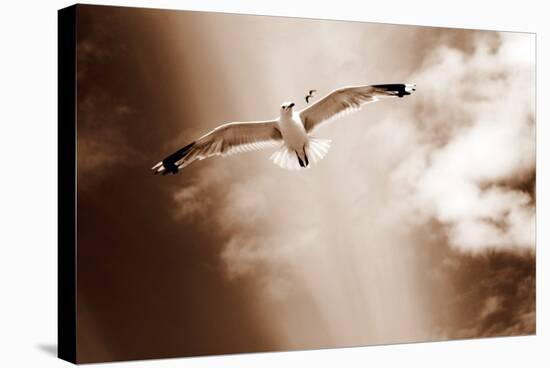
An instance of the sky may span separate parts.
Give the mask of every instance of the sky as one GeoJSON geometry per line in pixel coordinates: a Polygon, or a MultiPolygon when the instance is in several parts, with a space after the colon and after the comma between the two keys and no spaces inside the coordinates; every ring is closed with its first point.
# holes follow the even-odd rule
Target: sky
{"type": "Polygon", "coordinates": [[[271,17],[89,6],[79,6],[77,71],[78,253],[77,260],[78,360],[82,362],[333,347],[530,334],[535,333],[535,95],[534,35],[528,34],[271,17]],[[271,164],[269,150],[195,162],[176,176],[154,177],[148,169],[160,159],[224,122],[276,118],[282,101],[294,101],[302,109],[307,90],[317,89],[317,98],[345,85],[416,82],[417,92],[402,99],[384,100],[317,129],[316,137],[333,139],[329,154],[313,168],[293,173],[271,164]]]}

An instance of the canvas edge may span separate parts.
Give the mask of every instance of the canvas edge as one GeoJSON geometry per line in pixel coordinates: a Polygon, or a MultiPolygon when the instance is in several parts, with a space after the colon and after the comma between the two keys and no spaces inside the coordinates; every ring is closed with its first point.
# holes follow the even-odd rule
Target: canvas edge
{"type": "Polygon", "coordinates": [[[77,364],[76,351],[76,88],[76,4],[68,7],[58,10],[58,144],[58,228],[58,316],[58,358],[77,364]]]}

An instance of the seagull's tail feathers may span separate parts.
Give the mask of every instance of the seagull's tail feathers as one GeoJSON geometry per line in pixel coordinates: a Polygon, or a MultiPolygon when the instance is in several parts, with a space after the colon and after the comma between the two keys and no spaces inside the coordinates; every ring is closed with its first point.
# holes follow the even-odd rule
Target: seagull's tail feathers
{"type": "Polygon", "coordinates": [[[318,162],[325,157],[329,150],[330,149],[331,141],[330,139],[321,139],[310,137],[308,145],[306,148],[306,152],[309,158],[314,164],[318,162]]]}
{"type": "Polygon", "coordinates": [[[285,144],[283,143],[278,150],[273,153],[270,158],[276,165],[282,168],[289,170],[299,170],[300,168],[299,162],[298,162],[295,151],[294,151],[285,144]]]}
{"type": "MultiPolygon", "coordinates": [[[[298,170],[302,168],[296,151],[284,144],[283,143],[277,151],[276,150],[270,158],[277,166],[289,170],[298,170]]],[[[331,140],[327,139],[321,139],[310,137],[309,141],[304,149],[307,156],[308,162],[315,164],[325,157],[330,147],[331,140]]],[[[302,154],[300,151],[299,155],[301,158],[302,154]]],[[[305,167],[310,167],[309,165],[305,167]]]]}

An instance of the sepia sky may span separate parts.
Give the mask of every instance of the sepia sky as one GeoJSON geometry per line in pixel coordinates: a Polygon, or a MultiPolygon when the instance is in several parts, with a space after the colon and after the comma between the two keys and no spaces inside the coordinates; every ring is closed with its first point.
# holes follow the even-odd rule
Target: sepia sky
{"type": "Polygon", "coordinates": [[[534,35],[408,26],[78,5],[78,323],[78,362],[351,346],[535,333],[535,196],[534,35]],[[270,150],[196,162],[174,176],[154,177],[148,169],[160,159],[222,123],[232,121],[263,120],[276,117],[282,101],[293,101],[302,109],[307,90],[317,89],[316,99],[343,85],[416,82],[417,92],[406,98],[380,101],[317,130],[316,137],[333,139],[328,156],[311,169],[295,172],[283,170],[269,162],[270,150]]]}

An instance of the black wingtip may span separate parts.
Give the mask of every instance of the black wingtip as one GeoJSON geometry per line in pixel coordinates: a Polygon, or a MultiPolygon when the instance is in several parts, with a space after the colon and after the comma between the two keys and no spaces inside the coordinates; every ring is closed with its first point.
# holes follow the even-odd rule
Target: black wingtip
{"type": "Polygon", "coordinates": [[[175,161],[172,161],[168,159],[164,159],[166,160],[163,160],[163,165],[165,169],[163,172],[163,175],[172,174],[177,174],[179,170],[179,167],[177,166],[175,161]]]}
{"type": "Polygon", "coordinates": [[[415,85],[405,84],[381,84],[379,85],[372,85],[372,87],[380,89],[385,91],[394,92],[396,93],[396,96],[400,97],[400,98],[407,95],[411,95],[410,91],[416,91],[416,87],[415,85]]]}
{"type": "Polygon", "coordinates": [[[176,164],[185,157],[193,146],[197,143],[196,142],[192,142],[169,156],[162,160],[162,166],[165,170],[159,171],[158,169],[154,171],[155,174],[162,173],[163,176],[170,174],[177,174],[179,171],[179,165],[176,164]]]}

